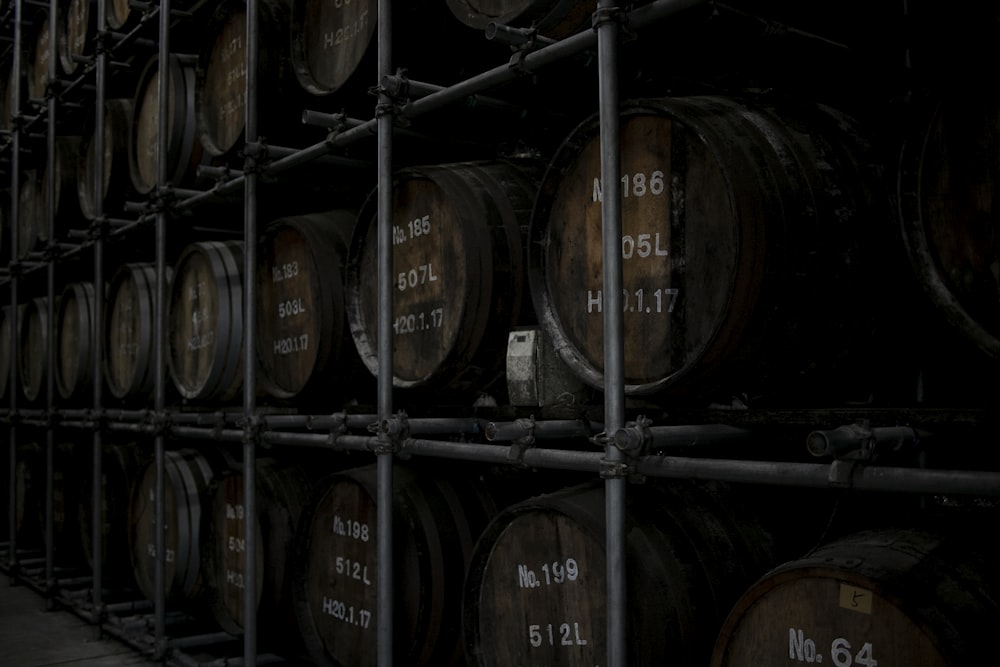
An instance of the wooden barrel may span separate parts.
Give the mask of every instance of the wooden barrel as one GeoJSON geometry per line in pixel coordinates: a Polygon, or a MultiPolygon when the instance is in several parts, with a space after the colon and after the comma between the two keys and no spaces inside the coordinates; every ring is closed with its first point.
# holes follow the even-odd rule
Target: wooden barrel
{"type": "MultiPolygon", "coordinates": [[[[393,382],[395,387],[445,386],[461,391],[479,390],[498,377],[504,361],[508,332],[521,321],[526,284],[521,230],[528,220],[537,185],[531,163],[489,162],[414,168],[397,174],[393,195],[393,382]]],[[[348,317],[356,347],[372,374],[377,374],[377,320],[378,286],[376,196],[371,197],[362,209],[352,241],[347,277],[348,317]]]]}
{"type": "Polygon", "coordinates": [[[153,345],[154,308],[156,283],[155,264],[131,263],[124,265],[117,270],[109,284],[106,313],[104,350],[105,376],[111,394],[120,399],[130,397],[141,398],[148,397],[153,389],[154,370],[153,345]]]}
{"type": "MultiPolygon", "coordinates": [[[[292,4],[291,31],[292,36],[291,49],[292,62],[301,87],[315,95],[328,95],[341,89],[360,67],[372,45],[376,42],[375,36],[377,4],[374,0],[357,0],[353,2],[326,3],[321,0],[294,0],[292,4]]],[[[371,71],[372,82],[378,73],[371,71]]]]}
{"type": "Polygon", "coordinates": [[[106,7],[106,19],[107,27],[113,30],[131,29],[140,19],[144,11],[141,6],[133,6],[129,0],[111,0],[106,7]]]}
{"type": "MultiPolygon", "coordinates": [[[[171,55],[167,69],[169,81],[167,86],[169,115],[167,145],[167,181],[176,187],[190,180],[201,157],[202,149],[197,134],[195,107],[195,68],[177,55],[171,55]]],[[[129,137],[129,156],[131,179],[135,190],[141,194],[149,194],[157,186],[157,168],[159,149],[159,106],[158,97],[159,75],[159,56],[153,56],[147,63],[141,75],[133,103],[133,112],[129,137]]]]}
{"type": "MultiPolygon", "coordinates": [[[[334,103],[330,108],[350,114],[370,114],[373,102],[368,89],[378,83],[377,52],[377,0],[356,0],[329,2],[322,0],[291,0],[291,63],[301,88],[315,96],[328,96],[334,103]]],[[[448,85],[488,69],[510,54],[505,45],[486,42],[481,35],[462,26],[440,0],[415,0],[393,5],[393,24],[407,28],[394,31],[393,52],[400,63],[406,62],[408,75],[419,81],[430,81],[439,85],[448,85]],[[436,41],[448,44],[448,48],[429,48],[428,39],[431,34],[436,41]]]]}
{"type": "MultiPolygon", "coordinates": [[[[47,460],[47,445],[29,441],[18,445],[16,449],[14,512],[16,536],[18,549],[40,549],[45,547],[47,482],[46,478],[47,460]]],[[[72,442],[56,442],[53,447],[52,503],[52,530],[54,559],[57,565],[78,566],[81,556],[81,546],[75,520],[79,498],[79,479],[80,462],[72,442]]]]}
{"type": "MultiPolygon", "coordinates": [[[[16,353],[12,356],[11,340],[13,332],[13,307],[8,305],[0,309],[0,400],[7,399],[10,395],[10,385],[11,371],[13,368],[15,373],[19,373],[17,362],[12,365],[12,359],[16,358],[16,353]]],[[[24,304],[18,306],[18,312],[17,319],[19,327],[23,318],[24,304]]],[[[20,394],[20,382],[18,374],[17,393],[20,394]]]]}
{"type": "Polygon", "coordinates": [[[92,9],[90,0],[58,0],[57,47],[60,68],[63,75],[71,77],[77,74],[82,68],[82,60],[85,55],[95,55],[93,42],[96,36],[96,4],[92,9]]]}
{"type": "MultiPolygon", "coordinates": [[[[12,63],[4,60],[3,70],[6,75],[0,88],[2,95],[0,99],[0,131],[10,131],[13,126],[12,119],[20,110],[15,106],[14,93],[15,74],[12,70],[12,63]]],[[[24,74],[26,68],[20,72],[16,73],[20,86],[20,94],[23,102],[27,95],[26,79],[24,74]]]]}
{"type": "MultiPolygon", "coordinates": [[[[202,145],[208,155],[236,157],[244,147],[245,136],[246,38],[246,3],[242,0],[226,0],[218,5],[208,30],[207,48],[200,57],[196,95],[198,124],[202,145]]],[[[301,92],[289,65],[287,49],[265,45],[288,45],[289,36],[290,2],[270,0],[258,4],[258,28],[262,47],[258,51],[258,87],[268,92],[258,98],[258,124],[271,143],[289,144],[284,141],[298,135],[295,128],[302,128],[301,113],[305,101],[298,103],[301,92]]]]}
{"type": "MultiPolygon", "coordinates": [[[[259,458],[256,463],[256,478],[257,484],[255,530],[257,538],[255,583],[257,598],[259,637],[267,643],[281,642],[287,648],[294,644],[293,638],[297,634],[290,573],[290,559],[299,518],[310,497],[312,481],[303,466],[281,462],[268,458],[259,458]]],[[[208,598],[215,618],[223,630],[239,635],[244,629],[245,582],[248,576],[244,566],[245,538],[244,478],[241,470],[224,476],[213,485],[202,558],[208,598]]]]}
{"type": "MultiPolygon", "coordinates": [[[[855,153],[865,146],[847,118],[829,109],[776,101],[775,107],[749,106],[732,99],[705,96],[627,102],[620,116],[623,290],[619,306],[624,312],[624,376],[628,395],[670,391],[677,397],[710,391],[777,392],[793,377],[797,393],[807,379],[820,388],[844,369],[842,356],[867,330],[856,315],[877,295],[879,282],[869,279],[873,262],[865,245],[870,185],[855,153]]],[[[549,166],[533,216],[528,253],[532,295],[537,313],[566,363],[591,386],[603,388],[605,296],[603,292],[599,122],[594,117],[577,128],[562,145],[549,166]]],[[[860,363],[864,349],[857,344],[851,358],[860,363]]]]}
{"type": "MultiPolygon", "coordinates": [[[[397,664],[446,666],[461,664],[461,589],[473,544],[494,510],[491,502],[471,480],[447,479],[437,473],[394,467],[394,549],[395,659],[397,664]]],[[[376,466],[366,466],[335,475],[301,516],[294,572],[294,589],[299,625],[311,658],[317,664],[341,667],[373,667],[376,663],[376,583],[376,466]]]]}
{"type": "Polygon", "coordinates": [[[17,549],[35,549],[44,547],[44,508],[46,488],[45,473],[46,463],[44,450],[37,443],[25,442],[17,445],[14,479],[15,490],[13,514],[17,549]]]}
{"type": "Polygon", "coordinates": [[[28,301],[19,324],[20,328],[18,360],[22,391],[29,403],[45,397],[49,368],[48,362],[49,326],[48,298],[38,297],[28,301]]]}
{"type": "Polygon", "coordinates": [[[92,219],[98,214],[98,200],[101,204],[101,212],[110,215],[119,214],[130,191],[128,148],[129,124],[132,113],[132,101],[125,99],[110,99],[105,102],[104,127],[104,172],[99,184],[95,167],[97,146],[92,132],[82,143],[77,166],[76,184],[80,210],[85,218],[92,219]]]}
{"type": "Polygon", "coordinates": [[[55,160],[51,168],[44,161],[35,168],[21,173],[19,188],[18,253],[23,259],[28,253],[43,249],[50,239],[51,233],[50,224],[54,225],[58,237],[61,228],[78,220],[79,208],[76,193],[76,171],[80,142],[79,136],[58,136],[55,141],[55,160]],[[53,215],[50,211],[48,194],[50,178],[54,183],[53,215]]]}
{"type": "Polygon", "coordinates": [[[53,448],[53,491],[52,496],[53,518],[53,546],[56,565],[79,566],[83,561],[83,547],[77,522],[80,507],[82,478],[87,470],[85,455],[91,450],[85,446],[78,451],[74,442],[68,441],[58,441],[53,448]]]}
{"type": "Polygon", "coordinates": [[[770,664],[907,665],[914,667],[940,667],[976,664],[995,654],[995,630],[1000,619],[995,556],[987,557],[982,550],[986,545],[969,534],[958,540],[922,530],[897,529],[859,533],[817,548],[804,557],[776,568],[751,587],[734,607],[721,632],[710,664],[714,667],[770,664]]]}
{"type": "Polygon", "coordinates": [[[10,239],[11,229],[11,203],[9,190],[2,190],[0,193],[0,261],[7,263],[10,259],[9,254],[10,242],[5,239],[10,239]]]}
{"type": "Polygon", "coordinates": [[[42,102],[46,99],[49,73],[48,69],[50,32],[47,8],[37,13],[33,26],[25,30],[26,40],[28,51],[26,55],[27,89],[22,89],[22,100],[42,102]]]}
{"type": "Polygon", "coordinates": [[[94,322],[95,292],[93,282],[77,282],[67,285],[63,290],[55,316],[54,333],[57,343],[55,351],[55,380],[57,389],[61,397],[67,400],[91,395],[93,390],[94,364],[96,342],[94,338],[94,322]]]}
{"type": "Polygon", "coordinates": [[[926,102],[917,122],[904,144],[898,181],[898,197],[903,242],[918,283],[941,317],[966,340],[996,360],[1000,360],[1000,273],[996,270],[1000,259],[1000,210],[993,204],[991,195],[1000,185],[1000,170],[997,159],[1000,148],[1000,92],[992,91],[953,95],[926,102]]]}
{"type": "Polygon", "coordinates": [[[591,27],[591,17],[596,9],[596,2],[581,3],[574,0],[502,0],[495,2],[483,3],[470,0],[447,0],[447,5],[456,18],[464,24],[478,30],[484,30],[491,22],[521,28],[536,28],[540,35],[557,40],[591,27]]]}
{"type": "MultiPolygon", "coordinates": [[[[129,508],[133,483],[137,480],[142,469],[141,455],[138,446],[134,443],[106,444],[102,447],[101,505],[101,554],[102,580],[111,588],[119,589],[135,586],[129,542],[129,508]]],[[[78,511],[78,529],[85,562],[92,568],[96,568],[93,545],[94,508],[92,468],[92,459],[88,465],[81,465],[81,490],[78,511]]],[[[87,450],[88,454],[92,457],[92,450],[87,450]]]]}
{"type": "MultiPolygon", "coordinates": [[[[590,484],[536,497],[514,505],[498,514],[478,541],[469,570],[464,601],[466,655],[471,667],[522,665],[560,665],[586,667],[605,663],[607,614],[605,506],[604,486],[590,484]]],[[[740,593],[770,566],[769,539],[755,524],[740,518],[726,503],[724,489],[674,482],[669,486],[629,491],[626,524],[626,546],[628,665],[647,666],[662,664],[666,655],[674,665],[702,665],[708,661],[719,625],[740,593]]]]}
{"type": "Polygon", "coordinates": [[[46,243],[50,239],[49,226],[49,205],[48,194],[50,178],[54,184],[53,216],[57,237],[66,225],[78,223],[79,211],[76,176],[79,157],[81,140],[79,136],[57,136],[55,140],[54,162],[50,168],[47,164],[40,167],[38,171],[38,187],[35,194],[39,198],[35,208],[37,212],[37,227],[36,232],[41,242],[46,243]]]}
{"type": "Polygon", "coordinates": [[[169,373],[176,388],[184,398],[229,400],[239,392],[243,381],[243,269],[243,242],[197,242],[186,247],[175,264],[168,302],[166,344],[169,373]]]}
{"type": "Polygon", "coordinates": [[[347,323],[344,278],[348,249],[356,218],[353,212],[337,210],[322,214],[282,218],[268,225],[258,245],[257,296],[257,328],[256,335],[259,382],[268,393],[279,398],[290,398],[320,389],[330,390],[359,371],[363,372],[347,323]]]}
{"type": "MultiPolygon", "coordinates": [[[[165,523],[163,529],[165,541],[165,586],[167,603],[190,607],[203,591],[203,579],[201,573],[201,537],[209,499],[208,494],[215,472],[207,457],[193,448],[164,452],[164,487],[165,523]]],[[[156,465],[150,460],[136,480],[131,496],[129,511],[129,540],[134,577],[140,591],[151,601],[155,596],[156,544],[155,485],[156,465]]]]}
{"type": "Polygon", "coordinates": [[[40,207],[41,200],[40,187],[40,173],[35,170],[29,170],[21,173],[18,198],[18,218],[17,222],[18,236],[18,256],[23,259],[30,253],[40,248],[42,234],[47,237],[47,221],[40,218],[44,213],[44,209],[40,207]],[[44,223],[45,231],[41,230],[44,223]]]}

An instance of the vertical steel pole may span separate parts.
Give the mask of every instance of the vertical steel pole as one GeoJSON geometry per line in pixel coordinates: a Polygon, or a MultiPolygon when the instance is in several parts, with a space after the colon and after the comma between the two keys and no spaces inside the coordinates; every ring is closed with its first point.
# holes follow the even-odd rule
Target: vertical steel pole
{"type": "MultiPolygon", "coordinates": [[[[615,433],[624,426],[624,328],[622,307],[621,206],[621,190],[619,184],[620,163],[618,65],[618,8],[614,0],[600,0],[594,21],[598,36],[599,106],[601,144],[601,172],[604,195],[602,205],[603,237],[603,287],[606,304],[604,313],[605,395],[605,433],[615,433]]],[[[627,656],[625,611],[627,603],[625,568],[625,504],[626,478],[613,473],[605,480],[606,498],[607,607],[607,666],[625,667],[627,656]]],[[[606,458],[611,466],[624,461],[624,455],[609,438],[606,448],[606,458]]]]}
{"type": "MultiPolygon", "coordinates": [[[[154,318],[154,412],[159,420],[165,419],[165,358],[166,236],[167,214],[163,200],[167,191],[169,118],[169,53],[170,0],[160,0],[159,34],[158,87],[157,187],[159,198],[156,218],[155,249],[155,270],[156,276],[154,318]]],[[[158,430],[154,441],[156,550],[155,585],[155,650],[154,659],[162,659],[166,653],[165,619],[166,594],[165,589],[165,530],[164,467],[165,463],[164,438],[162,431],[158,430]]]]}
{"type": "MultiPolygon", "coordinates": [[[[392,139],[393,127],[392,98],[380,88],[377,116],[378,144],[377,188],[378,196],[378,341],[379,359],[377,379],[380,423],[386,423],[392,412],[393,358],[391,321],[392,317],[392,139]]],[[[379,667],[392,667],[394,650],[393,603],[393,470],[394,454],[388,442],[383,442],[377,457],[377,663],[379,667]]],[[[391,0],[378,0],[378,68],[379,80],[391,73],[392,63],[391,37],[392,31],[391,0]]],[[[388,434],[380,433],[380,437],[386,438],[388,434]]]]}
{"type": "MultiPolygon", "coordinates": [[[[54,349],[55,264],[54,257],[49,257],[47,265],[47,323],[46,328],[47,344],[45,348],[46,362],[46,405],[50,418],[46,434],[46,556],[46,604],[49,609],[53,607],[52,597],[55,593],[54,560],[54,509],[53,505],[54,483],[54,431],[51,417],[55,407],[54,362],[54,349]]],[[[55,232],[56,198],[55,192],[56,128],[56,104],[55,89],[57,73],[57,0],[50,0],[48,17],[49,31],[48,85],[46,93],[47,103],[47,142],[46,171],[48,177],[46,197],[48,215],[43,224],[47,225],[49,244],[54,247],[56,240],[55,232]]]]}
{"type": "MultiPolygon", "coordinates": [[[[256,528],[256,392],[257,386],[255,336],[256,319],[257,195],[259,155],[252,150],[248,150],[244,195],[244,306],[244,417],[247,428],[243,452],[244,501],[244,535],[246,547],[244,554],[244,664],[253,667],[257,662],[257,608],[256,573],[257,569],[256,528]]],[[[249,147],[258,142],[257,92],[259,23],[258,18],[258,0],[246,0],[246,59],[245,140],[249,147]]]]}
{"type": "MultiPolygon", "coordinates": [[[[11,420],[9,442],[10,481],[9,494],[9,538],[8,564],[11,575],[15,577],[18,568],[16,546],[16,517],[15,513],[16,499],[17,385],[17,355],[19,347],[18,272],[15,268],[11,278],[11,315],[9,396],[11,420]]],[[[12,264],[19,264],[18,234],[20,213],[19,198],[20,111],[21,105],[22,29],[23,0],[15,0],[14,47],[12,70],[13,99],[11,177],[11,210],[10,243],[12,264]]]]}
{"type": "MultiPolygon", "coordinates": [[[[92,169],[96,176],[92,184],[96,219],[101,220],[104,215],[103,176],[105,168],[105,153],[104,148],[106,141],[104,121],[106,96],[107,56],[105,50],[107,43],[107,0],[97,0],[97,16],[98,34],[95,63],[95,119],[94,132],[91,139],[98,148],[93,152],[95,160],[92,169]]],[[[102,433],[99,422],[93,433],[92,472],[92,513],[93,605],[94,615],[99,624],[103,619],[103,452],[102,433]]],[[[95,412],[100,414],[103,409],[104,274],[104,236],[102,228],[95,238],[94,251],[94,300],[92,328],[93,354],[93,404],[95,412]]]]}

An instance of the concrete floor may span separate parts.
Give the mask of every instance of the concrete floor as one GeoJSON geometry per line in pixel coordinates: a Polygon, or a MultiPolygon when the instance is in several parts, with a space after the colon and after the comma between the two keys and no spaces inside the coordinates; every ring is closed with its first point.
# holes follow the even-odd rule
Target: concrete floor
{"type": "Polygon", "coordinates": [[[100,637],[97,628],[65,610],[46,611],[44,598],[34,590],[24,585],[11,586],[7,577],[0,578],[0,665],[7,667],[43,667],[67,664],[72,667],[122,667],[155,664],[128,646],[111,637],[100,637]]]}

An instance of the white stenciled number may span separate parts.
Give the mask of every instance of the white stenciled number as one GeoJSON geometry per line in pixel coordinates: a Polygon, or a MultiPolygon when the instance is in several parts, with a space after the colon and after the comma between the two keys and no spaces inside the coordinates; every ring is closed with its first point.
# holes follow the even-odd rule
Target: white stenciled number
{"type": "Polygon", "coordinates": [[[288,355],[308,350],[308,334],[303,334],[299,335],[275,340],[273,346],[273,351],[275,355],[288,355]]]}
{"type": "Polygon", "coordinates": [[[306,309],[303,298],[295,298],[278,303],[278,310],[279,318],[285,318],[305,313],[306,309]]]}
{"type": "Polygon", "coordinates": [[[397,279],[397,286],[399,291],[404,291],[427,283],[439,281],[431,263],[420,265],[405,272],[399,272],[397,279]]]}
{"type": "MultiPolygon", "coordinates": [[[[831,642],[829,657],[835,667],[853,667],[857,665],[864,667],[877,667],[878,663],[874,656],[873,644],[866,641],[856,653],[852,653],[852,645],[849,640],[843,637],[838,637],[831,642]]],[[[824,662],[824,654],[818,651],[816,643],[813,639],[808,638],[802,628],[789,628],[788,659],[802,663],[815,664],[824,662]]]]}
{"type": "Polygon", "coordinates": [[[641,233],[635,236],[627,235],[622,235],[622,258],[627,260],[636,257],[642,258],[655,257],[665,257],[669,256],[669,251],[665,246],[667,240],[661,240],[661,235],[658,231],[653,234],[645,233],[641,233]]]}
{"type": "Polygon", "coordinates": [[[398,335],[403,334],[409,334],[441,327],[443,323],[443,308],[436,308],[429,311],[405,315],[401,315],[396,318],[393,325],[394,333],[398,335]]]}
{"type": "Polygon", "coordinates": [[[272,267],[272,282],[277,283],[295,277],[299,272],[299,267],[297,261],[293,261],[289,263],[284,263],[280,265],[272,267]]]}
{"type": "Polygon", "coordinates": [[[545,625],[537,624],[531,624],[528,628],[529,644],[536,649],[544,644],[551,646],[584,646],[588,644],[587,640],[581,637],[581,631],[579,622],[565,623],[557,624],[550,623],[545,625]]]}
{"type": "Polygon", "coordinates": [[[872,643],[868,642],[864,643],[859,651],[852,657],[851,651],[852,647],[850,643],[847,639],[841,637],[834,639],[831,645],[831,657],[836,667],[852,667],[852,665],[860,665],[863,667],[877,667],[878,662],[874,659],[872,643]]]}
{"type": "MultiPolygon", "coordinates": [[[[665,188],[664,179],[664,172],[660,170],[655,170],[649,174],[641,172],[633,174],[623,174],[620,180],[622,185],[622,198],[632,197],[639,198],[649,195],[657,196],[663,193],[665,188]]],[[[603,192],[602,183],[600,177],[595,177],[593,181],[592,202],[603,201],[603,192]]]]}
{"type": "MultiPolygon", "coordinates": [[[[658,289],[648,292],[642,288],[631,290],[625,288],[622,292],[622,309],[624,313],[656,314],[674,312],[676,303],[679,295],[679,290],[675,288],[658,289]]],[[[603,313],[603,301],[602,290],[587,290],[587,313],[603,313]]]]}

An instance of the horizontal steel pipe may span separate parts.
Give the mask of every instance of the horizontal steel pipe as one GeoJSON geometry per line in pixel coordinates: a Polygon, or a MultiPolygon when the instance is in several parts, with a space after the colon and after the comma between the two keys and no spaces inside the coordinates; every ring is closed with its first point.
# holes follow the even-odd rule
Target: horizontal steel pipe
{"type": "MultiPolygon", "coordinates": [[[[517,69],[505,64],[482,73],[455,85],[430,94],[407,105],[401,115],[407,118],[416,117],[518,78],[522,71],[531,72],[596,46],[596,32],[585,31],[535,51],[526,55],[517,69]]],[[[342,119],[338,116],[307,110],[303,115],[303,123],[340,128],[342,123],[348,127],[331,138],[292,153],[269,164],[266,172],[276,174],[328,155],[332,148],[346,146],[364,138],[369,138],[377,129],[377,118],[358,123],[350,119],[342,119]]],[[[628,13],[627,24],[630,28],[639,28],[701,3],[706,0],[659,0],[628,13]]],[[[205,202],[214,196],[238,192],[243,186],[244,176],[240,175],[217,185],[211,191],[178,202],[177,208],[189,208],[205,202]]]]}
{"type": "Polygon", "coordinates": [[[234,638],[231,634],[223,632],[218,632],[177,638],[169,640],[168,647],[175,649],[181,649],[203,647],[227,643],[232,642],[234,638]]]}
{"type": "Polygon", "coordinates": [[[372,451],[377,443],[377,438],[373,436],[364,436],[342,435],[335,436],[322,434],[310,433],[266,432],[261,436],[264,442],[271,444],[351,450],[356,451],[372,451]]]}
{"type": "Polygon", "coordinates": [[[666,447],[688,447],[711,446],[749,439],[751,434],[749,430],[718,424],[709,424],[705,425],[687,425],[652,427],[648,428],[650,439],[650,444],[653,448],[666,447]]]}
{"type": "Polygon", "coordinates": [[[930,435],[919,431],[911,427],[881,427],[869,428],[861,425],[853,424],[839,427],[835,429],[812,431],[807,438],[807,450],[815,457],[836,456],[855,451],[868,451],[874,448],[889,448],[893,450],[916,447],[918,443],[927,439],[930,435]]]}
{"type": "Polygon", "coordinates": [[[183,426],[175,425],[171,427],[171,433],[177,437],[196,439],[217,440],[229,442],[242,442],[244,437],[244,431],[235,429],[207,428],[203,427],[183,426]]]}
{"type": "Polygon", "coordinates": [[[860,463],[855,464],[838,462],[834,465],[754,461],[701,459],[661,456],[647,456],[639,459],[635,470],[640,474],[662,478],[715,480],[731,482],[819,488],[831,487],[848,488],[865,491],[926,493],[946,493],[980,495],[1000,495],[1000,473],[989,472],[877,467],[867,467],[860,463]],[[837,474],[839,470],[845,471],[842,477],[837,474]]]}
{"type": "Polygon", "coordinates": [[[171,413],[171,419],[173,423],[180,424],[201,426],[210,425],[215,425],[220,423],[227,424],[234,424],[243,418],[242,413],[232,412],[214,412],[210,413],[171,413]]]}
{"type": "Polygon", "coordinates": [[[115,422],[110,422],[107,427],[109,431],[132,433],[152,434],[156,432],[156,427],[150,424],[115,422]]]}
{"type": "Polygon", "coordinates": [[[487,425],[485,433],[488,440],[492,442],[514,441],[531,436],[538,438],[568,438],[577,437],[588,438],[603,430],[603,425],[589,423],[583,420],[574,419],[572,420],[546,420],[542,421],[524,420],[518,420],[511,422],[491,422],[487,425]]]}

